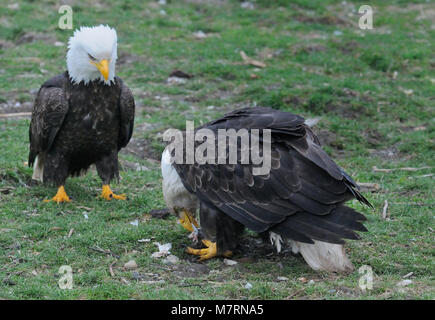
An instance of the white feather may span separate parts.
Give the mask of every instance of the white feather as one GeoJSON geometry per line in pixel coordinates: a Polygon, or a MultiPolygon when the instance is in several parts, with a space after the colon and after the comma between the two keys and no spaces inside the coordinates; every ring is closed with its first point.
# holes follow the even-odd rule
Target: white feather
{"type": "Polygon", "coordinates": [[[192,212],[195,212],[198,207],[198,201],[197,197],[189,192],[184,186],[176,170],[172,165],[170,160],[171,158],[168,149],[165,149],[162,155],[161,164],[162,176],[163,178],[162,187],[164,199],[169,209],[174,213],[176,213],[177,209],[187,209],[192,212]]]}
{"type": "Polygon", "coordinates": [[[304,259],[311,268],[315,270],[334,272],[346,272],[354,270],[354,266],[349,260],[346,255],[345,250],[343,245],[328,243],[314,240],[314,244],[303,243],[291,240],[289,240],[292,247],[292,251],[296,253],[300,252],[304,259]]]}
{"type": "Polygon", "coordinates": [[[74,32],[74,34],[69,40],[67,59],[67,69],[72,81],[76,83],[83,81],[85,84],[91,81],[98,79],[109,85],[114,81],[117,56],[117,36],[116,31],[108,26],[100,25],[93,27],[82,27],[74,32]],[[109,74],[107,82],[95,66],[90,62],[89,54],[98,61],[105,59],[109,61],[109,74]]]}
{"type": "Polygon", "coordinates": [[[44,163],[44,157],[39,157],[41,156],[37,155],[34,162],[32,179],[35,180],[42,182],[43,182],[44,163]]]}
{"type": "Polygon", "coordinates": [[[272,245],[275,245],[277,252],[280,253],[282,248],[283,239],[282,239],[281,235],[278,234],[274,232],[269,232],[269,237],[272,245]]]}

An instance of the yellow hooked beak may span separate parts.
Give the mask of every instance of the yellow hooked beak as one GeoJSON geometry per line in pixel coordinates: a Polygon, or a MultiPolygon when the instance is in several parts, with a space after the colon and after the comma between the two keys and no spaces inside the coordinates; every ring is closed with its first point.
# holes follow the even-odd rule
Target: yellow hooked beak
{"type": "Polygon", "coordinates": [[[91,61],[97,68],[103,76],[106,81],[108,80],[109,74],[109,64],[108,60],[104,59],[99,62],[93,62],[91,61]]]}

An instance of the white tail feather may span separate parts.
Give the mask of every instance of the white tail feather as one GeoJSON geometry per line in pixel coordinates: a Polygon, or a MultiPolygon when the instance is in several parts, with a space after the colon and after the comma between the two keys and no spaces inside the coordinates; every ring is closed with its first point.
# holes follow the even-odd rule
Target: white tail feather
{"type": "Polygon", "coordinates": [[[269,238],[271,242],[272,245],[274,245],[278,253],[282,252],[281,251],[283,241],[282,236],[274,232],[269,232],[269,238]]]}
{"type": "Polygon", "coordinates": [[[44,157],[40,157],[38,154],[35,159],[34,165],[33,168],[33,174],[32,179],[35,180],[42,182],[43,182],[44,161],[44,157]]]}
{"type": "Polygon", "coordinates": [[[290,240],[294,254],[300,252],[306,262],[312,269],[321,271],[338,272],[346,272],[354,270],[354,266],[349,260],[346,255],[345,250],[343,245],[328,243],[314,240],[314,244],[303,243],[291,240],[290,240]]]}

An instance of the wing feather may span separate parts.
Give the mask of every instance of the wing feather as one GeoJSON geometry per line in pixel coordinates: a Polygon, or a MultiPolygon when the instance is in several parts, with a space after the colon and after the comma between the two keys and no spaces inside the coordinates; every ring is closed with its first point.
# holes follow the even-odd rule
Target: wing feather
{"type": "Polygon", "coordinates": [[[120,111],[120,123],[118,145],[118,150],[126,146],[130,140],[132,136],[134,124],[135,108],[135,103],[133,95],[130,89],[123,83],[121,79],[117,77],[117,80],[120,81],[121,93],[119,105],[120,111]]]}
{"type": "MultiPolygon", "coordinates": [[[[312,239],[340,244],[344,242],[341,238],[357,239],[358,235],[351,230],[364,231],[364,227],[360,222],[363,216],[355,211],[341,209],[344,202],[354,197],[363,202],[368,202],[357,190],[354,182],[321,148],[315,135],[304,123],[304,118],[285,112],[263,108],[253,108],[234,111],[197,129],[206,128],[212,130],[217,134],[219,129],[272,129],[272,167],[268,175],[260,176],[253,175],[253,165],[240,163],[232,165],[184,165],[174,164],[186,188],[195,192],[200,199],[212,203],[225,213],[254,231],[259,232],[273,230],[298,241],[312,243],[312,239]],[[207,177],[207,184],[203,179],[199,177],[207,177]]],[[[216,137],[216,151],[218,146],[216,137]]]]}
{"type": "Polygon", "coordinates": [[[29,131],[30,148],[28,165],[32,166],[37,155],[49,151],[56,137],[58,132],[61,127],[66,114],[68,113],[68,104],[64,89],[64,83],[67,79],[64,73],[49,80],[42,85],[38,92],[34,103],[29,131]]]}

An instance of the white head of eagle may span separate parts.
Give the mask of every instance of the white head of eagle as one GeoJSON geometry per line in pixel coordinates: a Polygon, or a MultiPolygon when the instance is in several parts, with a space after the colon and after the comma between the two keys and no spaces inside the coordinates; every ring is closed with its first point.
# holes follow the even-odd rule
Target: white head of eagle
{"type": "Polygon", "coordinates": [[[83,81],[86,85],[90,81],[99,79],[109,86],[114,79],[115,75],[115,68],[117,57],[117,35],[115,30],[106,25],[101,25],[93,27],[82,27],[74,32],[74,35],[69,40],[67,59],[67,67],[70,78],[75,83],[79,83],[83,81]]]}

